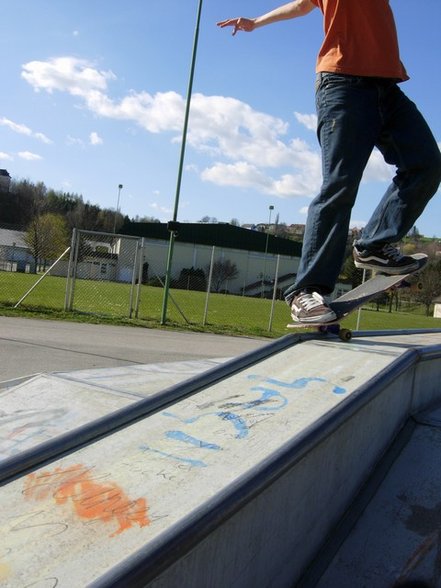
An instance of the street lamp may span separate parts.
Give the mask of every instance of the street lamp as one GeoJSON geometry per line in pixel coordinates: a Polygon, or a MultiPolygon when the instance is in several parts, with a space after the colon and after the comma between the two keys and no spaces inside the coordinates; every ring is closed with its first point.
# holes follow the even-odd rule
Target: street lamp
{"type": "Polygon", "coordinates": [[[271,225],[271,221],[272,211],[274,210],[274,206],[273,205],[269,205],[269,216],[268,227],[266,233],[266,241],[265,245],[264,262],[262,275],[261,292],[261,296],[263,299],[264,295],[264,285],[265,279],[266,265],[266,261],[268,249],[269,236],[269,232],[271,225]]]}
{"type": "Polygon", "coordinates": [[[119,184],[118,187],[117,204],[115,213],[114,217],[114,221],[113,234],[117,233],[116,232],[117,217],[119,210],[120,201],[120,197],[121,191],[123,187],[123,184],[119,184]]]}

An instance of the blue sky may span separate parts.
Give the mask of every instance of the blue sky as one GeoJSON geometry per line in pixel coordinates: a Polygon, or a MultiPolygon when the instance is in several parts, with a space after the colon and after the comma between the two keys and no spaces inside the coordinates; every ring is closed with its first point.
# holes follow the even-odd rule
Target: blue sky
{"type": "MultiPolygon", "coordinates": [[[[198,0],[74,0],[16,0],[3,4],[0,31],[2,90],[0,97],[0,168],[6,168],[13,178],[44,182],[48,187],[83,195],[83,199],[107,208],[116,208],[119,184],[123,184],[120,201],[121,213],[170,220],[173,213],[183,120],[198,0]]],[[[322,39],[322,21],[318,9],[307,16],[232,37],[229,31],[216,28],[217,21],[236,16],[257,16],[280,4],[266,0],[204,0],[184,171],[177,220],[195,222],[208,215],[226,223],[236,217],[241,224],[268,222],[270,205],[282,223],[305,223],[307,207],[320,186],[320,153],[315,135],[314,74],[316,55],[322,39]]],[[[440,53],[441,0],[425,0],[423,9],[410,0],[391,0],[399,33],[402,59],[411,77],[402,88],[416,102],[429,123],[439,144],[441,136],[439,57],[440,53]]],[[[352,216],[352,225],[363,226],[394,173],[375,152],[368,166],[352,216]]],[[[416,224],[422,234],[441,237],[441,200],[437,194],[416,224]]]]}

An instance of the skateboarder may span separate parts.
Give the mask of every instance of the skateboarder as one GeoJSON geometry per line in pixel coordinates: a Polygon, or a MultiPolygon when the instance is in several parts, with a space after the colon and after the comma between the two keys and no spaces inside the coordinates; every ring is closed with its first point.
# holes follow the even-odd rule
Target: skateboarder
{"type": "Polygon", "coordinates": [[[304,16],[318,7],[323,13],[325,37],[317,58],[316,99],[318,119],[317,133],[322,152],[323,181],[320,193],[312,202],[309,208],[301,258],[296,281],[284,294],[294,321],[311,323],[330,322],[337,318],[323,297],[332,293],[343,263],[351,213],[363,173],[374,147],[378,147],[386,162],[396,166],[396,175],[352,249],[356,267],[379,270],[391,274],[403,274],[419,268],[413,257],[402,255],[394,245],[406,235],[438,188],[441,178],[441,155],[436,142],[426,122],[414,104],[404,94],[397,84],[409,78],[400,59],[394,18],[388,0],[294,0],[256,18],[233,18],[217,23],[221,27],[232,27],[234,36],[238,31],[250,32],[260,27],[279,21],[304,16]]]}

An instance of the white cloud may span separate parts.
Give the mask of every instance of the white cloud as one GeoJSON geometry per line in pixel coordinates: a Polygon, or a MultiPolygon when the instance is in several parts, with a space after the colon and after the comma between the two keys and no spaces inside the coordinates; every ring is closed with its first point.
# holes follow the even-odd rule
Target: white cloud
{"type": "Polygon", "coordinates": [[[75,145],[82,147],[84,146],[84,141],[81,139],[77,137],[74,137],[70,135],[69,134],[66,138],[66,143],[68,146],[75,145]]]}
{"type": "Polygon", "coordinates": [[[0,160],[7,161],[13,161],[13,157],[9,154],[4,152],[0,152],[0,160]]]}
{"type": "Polygon", "coordinates": [[[303,114],[298,112],[294,112],[294,114],[298,122],[307,128],[308,130],[315,131],[317,130],[317,115],[315,114],[303,114]]]}
{"type": "Polygon", "coordinates": [[[18,156],[22,159],[29,161],[38,161],[43,159],[40,155],[33,153],[29,151],[22,151],[18,153],[18,156]]]}
{"type": "Polygon", "coordinates": [[[46,144],[51,144],[52,142],[47,136],[40,132],[33,132],[30,128],[23,124],[17,123],[8,119],[4,117],[0,117],[0,125],[5,127],[16,133],[31,137],[33,137],[46,144]]]}
{"type": "Polygon", "coordinates": [[[204,170],[201,175],[202,180],[211,182],[223,186],[234,186],[246,188],[254,187],[267,194],[271,188],[272,181],[256,167],[243,161],[232,164],[218,163],[204,170]]]}
{"type": "MultiPolygon", "coordinates": [[[[200,171],[202,180],[224,186],[237,186],[284,198],[316,195],[321,183],[321,166],[320,153],[316,141],[312,146],[298,138],[289,138],[289,124],[278,117],[254,110],[250,105],[232,97],[218,96],[208,96],[198,93],[193,94],[187,140],[190,146],[217,162],[200,171]]],[[[22,77],[37,91],[65,92],[81,100],[82,104],[95,115],[111,119],[128,121],[151,133],[170,133],[172,141],[179,142],[181,138],[185,109],[185,98],[174,91],[151,93],[133,91],[119,100],[111,98],[108,85],[117,78],[112,72],[99,70],[91,62],[73,57],[62,57],[44,61],[33,61],[23,65],[22,77]]],[[[391,172],[376,151],[370,160],[363,181],[384,181],[390,179],[391,172]]],[[[296,120],[310,130],[315,130],[317,123],[317,115],[295,112],[296,120]]],[[[99,144],[100,137],[90,134],[90,141],[99,144]]]]}
{"type": "Polygon", "coordinates": [[[394,174],[394,167],[389,165],[384,161],[383,157],[379,151],[375,149],[372,154],[366,167],[363,177],[363,182],[376,181],[390,182],[394,174]]]}
{"type": "Polygon", "coordinates": [[[95,146],[103,144],[103,139],[95,132],[91,132],[89,136],[89,141],[91,145],[95,146]]]}
{"type": "Polygon", "coordinates": [[[158,212],[165,214],[170,214],[174,211],[172,209],[165,207],[156,202],[153,202],[149,204],[150,208],[158,212]]]}
{"type": "Polygon", "coordinates": [[[23,65],[22,77],[33,87],[35,91],[45,90],[50,93],[56,90],[69,93],[76,96],[80,96],[84,97],[91,93],[105,91],[107,88],[107,81],[115,78],[114,74],[109,71],[107,72],[95,70],[90,63],[85,60],[69,57],[60,57],[45,61],[33,61],[23,65]]]}

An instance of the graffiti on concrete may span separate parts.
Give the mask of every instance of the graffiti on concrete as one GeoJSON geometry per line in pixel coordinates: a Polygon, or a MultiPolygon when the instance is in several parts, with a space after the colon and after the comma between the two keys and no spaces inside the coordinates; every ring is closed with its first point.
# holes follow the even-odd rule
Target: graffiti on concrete
{"type": "Polygon", "coordinates": [[[142,527],[149,525],[148,508],[145,498],[132,499],[114,482],[105,480],[106,474],[94,475],[92,469],[81,465],[76,465],[66,468],[58,467],[51,471],[41,471],[29,474],[25,479],[23,494],[25,498],[39,502],[52,498],[56,505],[70,504],[75,515],[83,521],[100,521],[104,523],[112,523],[118,527],[108,536],[113,537],[129,529],[135,525],[142,527]]]}
{"type": "Polygon", "coordinates": [[[247,438],[252,428],[285,409],[298,390],[308,390],[317,386],[325,393],[340,396],[347,393],[346,389],[320,377],[303,377],[288,381],[257,375],[247,375],[245,393],[233,395],[218,402],[210,402],[195,406],[196,414],[184,417],[169,411],[162,412],[162,416],[180,425],[166,430],[159,441],[141,444],[140,449],[145,452],[150,452],[179,463],[194,467],[208,467],[209,455],[223,450],[222,440],[225,436],[240,440],[247,438]],[[200,435],[206,435],[208,421],[212,421],[209,439],[200,435]],[[217,441],[218,436],[222,441],[217,441]]]}

